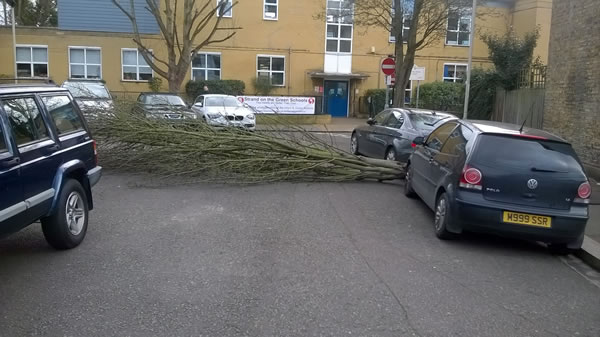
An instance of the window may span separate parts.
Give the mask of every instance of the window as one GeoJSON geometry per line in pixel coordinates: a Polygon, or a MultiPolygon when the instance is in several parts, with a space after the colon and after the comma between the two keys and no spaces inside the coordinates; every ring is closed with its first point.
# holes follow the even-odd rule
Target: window
{"type": "Polygon", "coordinates": [[[462,83],[466,77],[467,68],[467,64],[444,64],[444,68],[443,81],[448,82],[453,82],[462,83]]]}
{"type": "Polygon", "coordinates": [[[263,19],[268,20],[278,20],[278,0],[264,0],[264,6],[263,19]]]}
{"type": "Polygon", "coordinates": [[[6,146],[6,141],[4,135],[3,129],[2,128],[0,124],[0,154],[8,151],[7,144],[6,146]]]}
{"type": "Polygon", "coordinates": [[[153,78],[153,74],[152,70],[144,59],[141,53],[136,49],[122,49],[122,81],[147,81],[153,78]]]}
{"type": "Polygon", "coordinates": [[[19,145],[27,144],[40,139],[48,138],[48,132],[39,109],[34,99],[35,98],[17,98],[3,101],[2,105],[10,122],[16,143],[19,145]]]}
{"type": "Polygon", "coordinates": [[[470,46],[471,13],[466,13],[468,12],[464,11],[450,11],[448,18],[447,30],[446,45],[470,46]]]}
{"type": "Polygon", "coordinates": [[[397,129],[401,128],[404,122],[404,118],[400,112],[393,111],[391,115],[388,119],[388,120],[384,122],[383,126],[384,126],[397,129]]]}
{"type": "Polygon", "coordinates": [[[33,77],[48,78],[48,51],[47,46],[17,46],[16,48],[17,78],[31,78],[33,77]]]}
{"type": "Polygon", "coordinates": [[[285,86],[285,57],[279,56],[258,55],[257,60],[257,76],[259,77],[270,78],[271,84],[275,86],[285,86]]]}
{"type": "Polygon", "coordinates": [[[353,7],[351,1],[345,0],[329,0],[327,3],[327,18],[326,41],[326,52],[341,53],[352,53],[353,22],[353,7]]]}
{"type": "Polygon", "coordinates": [[[426,144],[429,149],[436,151],[440,151],[443,144],[449,136],[452,131],[456,126],[456,123],[450,122],[441,126],[432,132],[427,141],[426,144]]]}
{"type": "Polygon", "coordinates": [[[442,148],[442,152],[454,156],[460,156],[466,154],[466,145],[468,141],[472,137],[473,133],[471,130],[466,127],[461,125],[452,132],[442,148]]]}
{"type": "Polygon", "coordinates": [[[75,111],[72,103],[68,96],[60,95],[62,96],[49,96],[41,97],[57,129],[59,135],[82,129],[83,129],[83,124],[80,117],[76,111],[75,111]]]}
{"type": "Polygon", "coordinates": [[[192,60],[192,80],[221,80],[221,55],[218,53],[197,53],[192,60]]]}
{"type": "MultiPolygon", "coordinates": [[[[407,14],[403,17],[403,25],[402,29],[403,29],[402,35],[404,44],[405,43],[407,43],[410,31],[411,19],[412,21],[411,15],[407,14]]],[[[394,34],[393,36],[393,32],[394,31],[390,32],[389,41],[391,43],[395,43],[396,41],[394,34]]]]}
{"type": "Polygon", "coordinates": [[[97,47],[69,47],[69,63],[70,79],[102,79],[101,58],[101,49],[97,47]]]}
{"type": "Polygon", "coordinates": [[[232,12],[233,0],[217,0],[217,6],[220,6],[217,12],[217,16],[222,17],[226,17],[231,18],[232,16],[232,12]]]}
{"type": "Polygon", "coordinates": [[[384,124],[388,118],[392,113],[391,110],[385,110],[381,112],[374,117],[375,124],[380,125],[384,125],[384,124]]]}

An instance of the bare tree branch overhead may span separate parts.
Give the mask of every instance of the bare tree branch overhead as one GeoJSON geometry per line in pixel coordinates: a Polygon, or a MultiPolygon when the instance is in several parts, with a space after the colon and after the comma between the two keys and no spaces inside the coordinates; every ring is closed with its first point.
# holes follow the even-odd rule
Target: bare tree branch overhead
{"type": "Polygon", "coordinates": [[[238,0],[229,4],[228,0],[222,0],[215,5],[215,0],[167,0],[163,2],[165,8],[161,8],[161,3],[156,0],[145,0],[145,8],[154,18],[166,45],[167,59],[163,59],[154,54],[139,30],[135,7],[135,0],[111,0],[116,7],[127,16],[132,25],[133,39],[141,55],[154,72],[168,81],[170,92],[179,92],[182,84],[193,58],[198,51],[209,45],[226,41],[234,36],[237,30],[242,28],[229,24],[225,25],[222,20],[223,14],[229,11],[238,4],[238,0]]]}

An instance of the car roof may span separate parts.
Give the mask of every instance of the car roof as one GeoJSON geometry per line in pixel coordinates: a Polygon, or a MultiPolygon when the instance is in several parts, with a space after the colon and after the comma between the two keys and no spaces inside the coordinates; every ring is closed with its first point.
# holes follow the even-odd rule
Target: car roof
{"type": "Polygon", "coordinates": [[[527,127],[523,127],[522,131],[520,131],[521,125],[500,122],[480,120],[470,120],[468,121],[462,120],[463,123],[471,127],[480,133],[487,134],[514,135],[521,135],[526,137],[528,136],[534,138],[543,138],[548,140],[567,143],[567,141],[558,136],[546,131],[527,127]]]}
{"type": "Polygon", "coordinates": [[[89,84],[100,85],[105,86],[105,83],[101,81],[81,80],[67,80],[69,81],[64,81],[62,85],[69,84],[77,83],[78,84],[89,84]]]}
{"type": "Polygon", "coordinates": [[[63,91],[68,92],[68,90],[64,88],[61,88],[55,85],[47,84],[49,85],[31,84],[16,84],[6,85],[0,84],[0,95],[15,94],[33,93],[42,92],[54,92],[58,91],[63,92],[63,91]]]}
{"type": "Polygon", "coordinates": [[[403,112],[410,115],[423,114],[429,115],[433,115],[445,117],[456,117],[455,115],[445,112],[438,111],[425,109],[409,108],[392,108],[391,111],[403,112]]]}
{"type": "Polygon", "coordinates": [[[209,97],[236,97],[232,95],[221,94],[203,94],[200,96],[209,97]]]}
{"type": "Polygon", "coordinates": [[[142,95],[161,95],[176,96],[180,96],[180,95],[176,93],[162,92],[143,92],[139,94],[142,95]]]}

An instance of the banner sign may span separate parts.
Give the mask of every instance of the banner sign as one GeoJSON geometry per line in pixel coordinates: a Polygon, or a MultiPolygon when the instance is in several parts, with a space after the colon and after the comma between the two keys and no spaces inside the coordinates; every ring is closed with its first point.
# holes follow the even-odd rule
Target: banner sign
{"type": "Polygon", "coordinates": [[[256,113],[267,114],[315,114],[315,105],[316,99],[313,97],[302,97],[268,96],[238,96],[239,101],[248,105],[254,109],[256,113]]]}

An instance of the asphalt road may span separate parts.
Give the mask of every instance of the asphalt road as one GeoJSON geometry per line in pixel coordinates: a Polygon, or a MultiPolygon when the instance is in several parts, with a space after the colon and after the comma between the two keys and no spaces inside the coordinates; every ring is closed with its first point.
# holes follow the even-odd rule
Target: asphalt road
{"type": "Polygon", "coordinates": [[[0,241],[0,336],[418,336],[600,336],[600,291],[598,274],[579,265],[576,259],[551,256],[542,245],[479,235],[465,235],[460,241],[444,242],[434,237],[431,212],[418,200],[406,199],[401,192],[402,183],[276,184],[257,186],[228,186],[206,185],[155,187],[156,181],[147,178],[107,174],[95,190],[96,209],[92,212],[88,236],[79,249],[63,252],[52,251],[45,243],[38,224],[0,241]]]}

